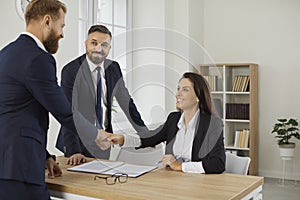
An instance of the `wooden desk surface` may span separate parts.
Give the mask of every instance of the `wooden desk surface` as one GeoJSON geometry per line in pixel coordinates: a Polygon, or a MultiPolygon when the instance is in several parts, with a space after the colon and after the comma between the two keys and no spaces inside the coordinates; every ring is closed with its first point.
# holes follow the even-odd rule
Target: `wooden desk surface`
{"type": "Polygon", "coordinates": [[[129,178],[127,182],[122,184],[118,182],[114,185],[106,185],[105,180],[100,179],[94,180],[95,174],[73,172],[67,171],[68,166],[66,164],[66,158],[62,157],[58,157],[58,161],[63,171],[63,176],[52,179],[45,178],[49,189],[62,192],[97,198],[110,199],[171,199],[205,199],[207,200],[212,199],[217,200],[226,199],[240,199],[248,194],[256,188],[263,184],[263,177],[226,174],[209,175],[203,174],[185,173],[173,171],[166,169],[158,169],[143,175],[137,178],[129,178]]]}

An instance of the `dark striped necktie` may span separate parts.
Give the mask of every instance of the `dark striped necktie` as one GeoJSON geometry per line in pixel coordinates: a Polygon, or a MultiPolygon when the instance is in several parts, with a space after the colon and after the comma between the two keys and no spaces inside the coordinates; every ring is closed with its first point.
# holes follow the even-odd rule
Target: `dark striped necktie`
{"type": "Polygon", "coordinates": [[[102,97],[102,85],[101,72],[101,68],[99,67],[96,68],[97,72],[97,96],[96,113],[99,125],[99,128],[103,128],[102,125],[103,118],[102,111],[101,99],[102,97]]]}

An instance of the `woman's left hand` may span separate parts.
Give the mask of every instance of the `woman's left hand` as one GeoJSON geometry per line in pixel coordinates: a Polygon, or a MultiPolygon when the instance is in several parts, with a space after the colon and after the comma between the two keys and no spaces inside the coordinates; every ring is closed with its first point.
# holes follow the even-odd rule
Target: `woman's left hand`
{"type": "Polygon", "coordinates": [[[176,160],[173,155],[169,154],[165,155],[164,155],[162,159],[162,162],[164,167],[168,167],[172,169],[172,170],[181,171],[182,171],[182,163],[176,160]]]}

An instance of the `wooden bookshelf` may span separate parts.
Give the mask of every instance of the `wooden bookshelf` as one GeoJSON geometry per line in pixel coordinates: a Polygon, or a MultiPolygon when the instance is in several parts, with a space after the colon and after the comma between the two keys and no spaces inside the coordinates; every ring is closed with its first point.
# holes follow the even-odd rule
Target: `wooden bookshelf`
{"type": "Polygon", "coordinates": [[[253,63],[224,63],[222,64],[204,64],[199,66],[199,73],[206,77],[215,77],[212,79],[210,78],[209,84],[213,84],[212,96],[213,96],[215,105],[224,123],[224,141],[226,150],[229,150],[241,156],[249,156],[251,160],[249,171],[250,175],[258,175],[258,65],[253,63]],[[249,131],[248,144],[244,144],[241,146],[237,146],[238,142],[235,139],[236,131],[240,130],[245,130],[249,131]]]}

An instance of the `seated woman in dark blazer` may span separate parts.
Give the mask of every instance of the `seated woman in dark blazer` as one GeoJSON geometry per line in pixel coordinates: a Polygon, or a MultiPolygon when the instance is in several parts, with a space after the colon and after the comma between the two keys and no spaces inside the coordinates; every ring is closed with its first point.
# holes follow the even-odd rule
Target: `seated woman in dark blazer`
{"type": "Polygon", "coordinates": [[[118,134],[111,134],[108,139],[113,143],[122,145],[124,147],[137,147],[142,148],[156,145],[162,142],[166,142],[166,152],[162,159],[163,165],[173,170],[186,172],[203,173],[211,174],[212,173],[222,173],[225,169],[225,152],[223,140],[223,125],[222,121],[216,112],[213,103],[208,85],[205,79],[199,74],[187,72],[183,75],[179,82],[176,95],[176,106],[179,111],[170,113],[165,123],[159,128],[149,133],[141,133],[137,136],[118,134]]]}

